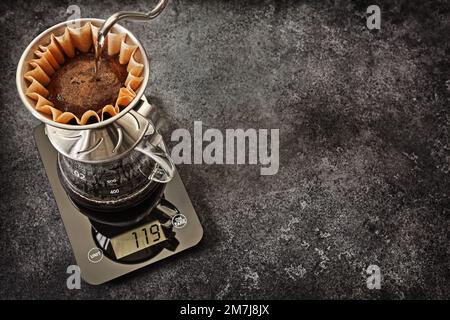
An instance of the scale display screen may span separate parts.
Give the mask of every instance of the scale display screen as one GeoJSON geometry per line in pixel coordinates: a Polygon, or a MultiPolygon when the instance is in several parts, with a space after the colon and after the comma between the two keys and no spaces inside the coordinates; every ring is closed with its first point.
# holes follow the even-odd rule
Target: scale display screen
{"type": "Polygon", "coordinates": [[[119,259],[132,254],[139,251],[167,240],[163,231],[161,225],[158,221],[154,221],[147,224],[141,226],[137,228],[133,229],[111,239],[111,244],[114,250],[117,259],[119,259]]]}

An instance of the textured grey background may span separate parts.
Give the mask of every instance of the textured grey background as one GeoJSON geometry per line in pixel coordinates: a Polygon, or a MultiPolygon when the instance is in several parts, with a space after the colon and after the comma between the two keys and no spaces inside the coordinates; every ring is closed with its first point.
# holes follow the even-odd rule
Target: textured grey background
{"type": "Polygon", "coordinates": [[[450,10],[448,1],[373,1],[355,4],[349,1],[172,1],[163,15],[151,24],[126,24],[144,44],[152,58],[151,82],[146,92],[159,107],[163,133],[167,141],[172,130],[178,128],[192,129],[194,120],[201,120],[207,128],[280,128],[280,171],[276,176],[260,177],[258,166],[180,165],[179,170],[205,229],[204,241],[195,249],[99,287],[84,284],[79,292],[66,290],[66,268],[75,261],[33,140],[32,129],[38,123],[21,104],[15,90],[15,66],[24,48],[39,33],[66,18],[65,10],[69,4],[79,4],[85,17],[105,17],[120,9],[146,10],[151,1],[67,2],[69,1],[1,3],[1,107],[0,298],[396,298],[449,298],[449,238],[450,191],[449,97],[446,82],[450,77],[450,10]],[[365,8],[372,3],[380,4],[383,11],[382,31],[373,33],[365,28],[365,8]],[[383,274],[382,290],[366,289],[364,270],[371,264],[378,264],[383,274]]]}

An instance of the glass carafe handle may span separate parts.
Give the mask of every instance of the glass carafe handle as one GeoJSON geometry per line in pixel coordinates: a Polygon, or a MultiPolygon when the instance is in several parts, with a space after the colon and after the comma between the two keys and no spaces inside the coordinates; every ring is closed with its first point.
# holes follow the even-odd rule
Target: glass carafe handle
{"type": "Polygon", "coordinates": [[[175,173],[175,166],[172,160],[166,151],[162,149],[159,145],[163,144],[158,133],[157,134],[156,130],[152,136],[153,139],[158,134],[159,138],[148,140],[150,139],[146,138],[137,145],[135,149],[149,157],[157,163],[149,177],[153,181],[161,183],[167,183],[174,177],[175,173]],[[161,141],[157,144],[151,142],[157,140],[161,141]]]}

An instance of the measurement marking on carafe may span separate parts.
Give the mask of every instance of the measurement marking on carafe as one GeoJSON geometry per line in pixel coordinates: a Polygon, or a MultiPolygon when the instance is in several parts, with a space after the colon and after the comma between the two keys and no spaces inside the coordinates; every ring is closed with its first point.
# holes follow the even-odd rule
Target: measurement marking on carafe
{"type": "Polygon", "coordinates": [[[74,170],[73,173],[74,176],[82,180],[86,180],[86,178],[85,174],[78,171],[79,170],[74,170]]]}
{"type": "Polygon", "coordinates": [[[77,154],[86,154],[92,152],[98,148],[101,144],[103,142],[103,138],[99,138],[101,139],[91,148],[86,150],[78,151],[77,154]]]}

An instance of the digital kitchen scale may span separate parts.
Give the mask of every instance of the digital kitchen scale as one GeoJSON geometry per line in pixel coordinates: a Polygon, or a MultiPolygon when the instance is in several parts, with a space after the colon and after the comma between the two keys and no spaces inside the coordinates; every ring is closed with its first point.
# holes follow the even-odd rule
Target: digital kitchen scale
{"type": "Polygon", "coordinates": [[[153,194],[161,198],[157,206],[149,213],[145,211],[146,201],[138,206],[115,216],[118,221],[113,221],[113,225],[106,225],[102,223],[102,215],[95,213],[90,214],[82,213],[82,209],[76,205],[68,195],[60,181],[57,165],[58,154],[51,144],[45,133],[45,127],[42,123],[34,129],[34,136],[68,236],[78,265],[81,271],[81,277],[88,283],[94,285],[101,284],[171,256],[196,245],[202,238],[204,232],[184,186],[178,172],[170,182],[153,190],[153,194]],[[136,224],[130,225],[121,225],[121,219],[136,219],[136,224]]]}

